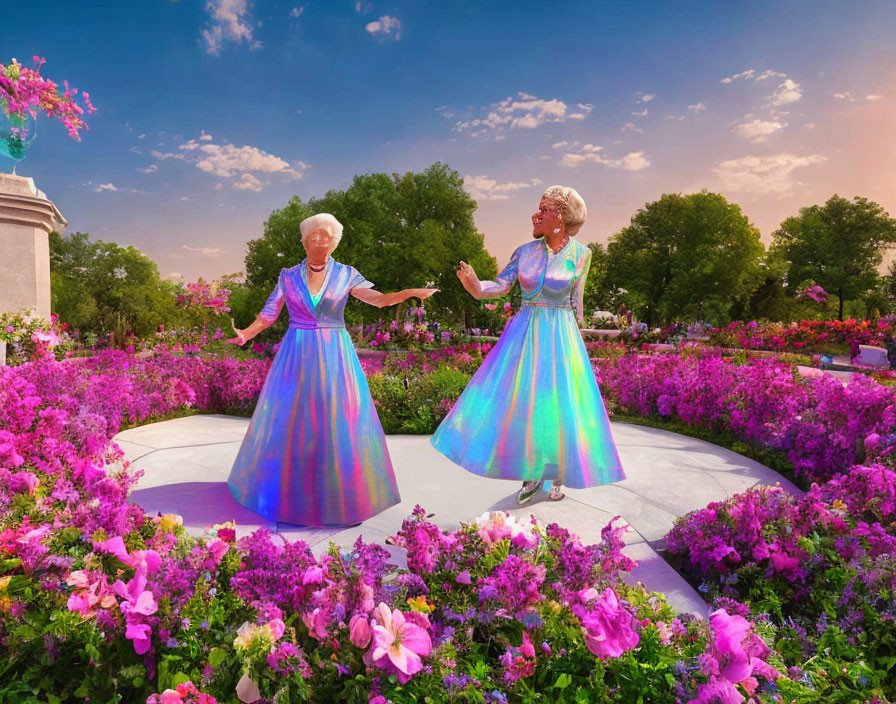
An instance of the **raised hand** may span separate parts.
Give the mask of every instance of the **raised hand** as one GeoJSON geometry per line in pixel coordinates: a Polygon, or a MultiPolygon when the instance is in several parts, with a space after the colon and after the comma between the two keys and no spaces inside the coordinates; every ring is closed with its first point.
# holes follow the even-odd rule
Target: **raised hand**
{"type": "Polygon", "coordinates": [[[236,328],[232,319],[231,323],[235,333],[237,334],[237,337],[224,340],[227,343],[234,344],[240,346],[246,343],[247,340],[245,335],[245,331],[236,328]]]}
{"type": "Polygon", "coordinates": [[[481,290],[481,284],[475,272],[471,266],[464,261],[460,261],[457,275],[465,290],[475,298],[480,298],[481,290]]]}

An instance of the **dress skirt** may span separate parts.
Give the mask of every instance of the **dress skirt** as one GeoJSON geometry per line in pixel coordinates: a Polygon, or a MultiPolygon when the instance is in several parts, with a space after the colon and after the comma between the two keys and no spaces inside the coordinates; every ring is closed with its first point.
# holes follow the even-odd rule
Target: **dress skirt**
{"type": "Polygon", "coordinates": [[[312,526],[343,525],[361,522],[400,502],[400,498],[385,438],[361,365],[347,331],[342,327],[289,328],[270,368],[249,427],[227,482],[235,501],[270,520],[312,526]]]}
{"type": "Polygon", "coordinates": [[[490,478],[525,480],[555,479],[572,488],[582,488],[619,481],[625,478],[612,436],[608,416],[571,307],[528,303],[513,318],[456,403],[432,437],[432,445],[454,462],[473,473],[490,478]]]}

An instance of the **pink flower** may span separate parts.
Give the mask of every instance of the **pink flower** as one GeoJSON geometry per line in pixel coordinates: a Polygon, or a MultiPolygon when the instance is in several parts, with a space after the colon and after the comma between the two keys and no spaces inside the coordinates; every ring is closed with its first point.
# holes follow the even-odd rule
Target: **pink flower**
{"type": "Polygon", "coordinates": [[[323,569],[318,565],[311,565],[306,571],[303,577],[303,585],[314,584],[318,584],[324,582],[323,573],[323,569]]]}
{"type": "Polygon", "coordinates": [[[134,644],[135,652],[140,655],[144,654],[149,650],[151,630],[148,625],[140,623],[133,623],[129,622],[125,634],[126,638],[132,640],[134,644]]]}
{"type": "Polygon", "coordinates": [[[414,623],[405,620],[405,616],[397,609],[391,612],[385,603],[381,603],[374,612],[376,621],[372,626],[373,646],[370,656],[371,663],[396,675],[402,684],[407,683],[423,666],[421,658],[429,655],[432,648],[431,638],[425,629],[414,623]]]}
{"type": "Polygon", "coordinates": [[[743,641],[751,631],[751,627],[748,621],[741,616],[731,616],[723,609],[718,609],[710,615],[710,624],[715,636],[712,646],[713,653],[719,661],[721,675],[731,682],[737,683],[751,675],[753,670],[749,656],[743,646],[743,641]]]}
{"type": "Polygon", "coordinates": [[[471,584],[471,575],[469,570],[462,570],[456,577],[456,582],[460,584],[469,585],[471,584]]]}
{"type": "Polygon", "coordinates": [[[369,645],[372,635],[369,621],[365,615],[357,614],[352,617],[350,624],[350,641],[356,646],[360,648],[365,648],[369,645]]]}
{"type": "Polygon", "coordinates": [[[630,612],[622,607],[615,593],[611,588],[607,588],[600,597],[581,618],[585,635],[586,647],[600,659],[617,657],[636,646],[641,638],[633,629],[634,619],[630,612]]]}

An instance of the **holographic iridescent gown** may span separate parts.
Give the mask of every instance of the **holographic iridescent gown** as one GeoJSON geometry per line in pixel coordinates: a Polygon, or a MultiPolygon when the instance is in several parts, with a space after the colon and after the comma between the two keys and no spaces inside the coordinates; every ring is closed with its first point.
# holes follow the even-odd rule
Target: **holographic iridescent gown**
{"type": "Polygon", "coordinates": [[[555,255],[541,239],[519,247],[495,282],[482,281],[482,290],[489,299],[506,294],[517,280],[520,284],[523,304],[432,438],[433,446],[457,464],[480,476],[520,480],[558,480],[568,487],[581,488],[619,481],[625,478],[611,433],[609,422],[576,320],[576,312],[581,315],[583,287],[591,262],[591,250],[572,239],[555,255]]]}
{"type": "Polygon", "coordinates": [[[316,305],[307,286],[306,262],[281,271],[278,282],[259,316],[273,323],[285,303],[291,321],[268,374],[251,421],[227,482],[235,501],[270,520],[311,526],[344,525],[363,521],[401,501],[384,435],[352,341],[344,327],[343,312],[350,291],[356,287],[370,288],[374,286],[353,268],[330,259],[316,305]]]}

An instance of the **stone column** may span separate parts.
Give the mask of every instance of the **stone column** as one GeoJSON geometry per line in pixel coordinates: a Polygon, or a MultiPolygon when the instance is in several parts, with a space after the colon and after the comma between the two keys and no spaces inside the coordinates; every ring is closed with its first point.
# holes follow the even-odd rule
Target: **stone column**
{"type": "Polygon", "coordinates": [[[0,173],[0,313],[32,309],[38,316],[48,318],[51,313],[49,251],[49,232],[63,230],[67,222],[53,203],[35,186],[33,179],[12,174],[0,173]]]}

